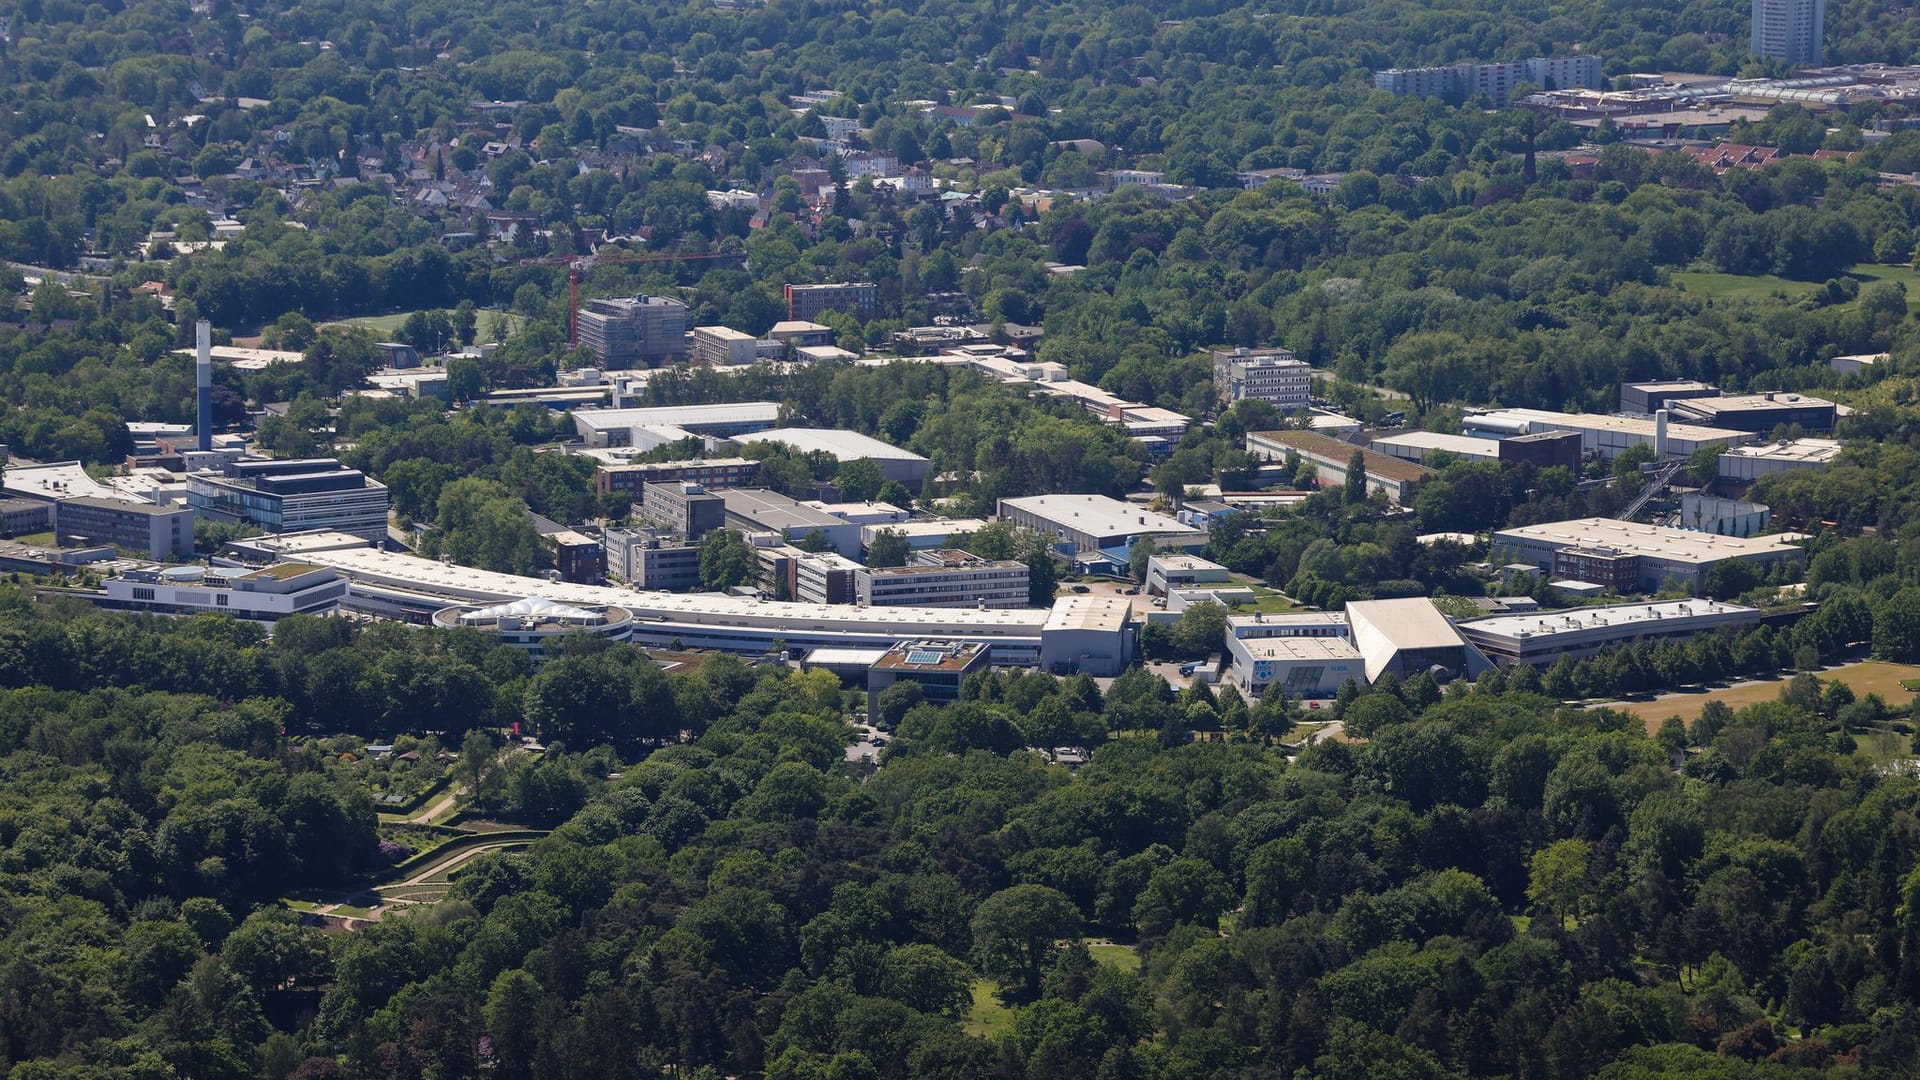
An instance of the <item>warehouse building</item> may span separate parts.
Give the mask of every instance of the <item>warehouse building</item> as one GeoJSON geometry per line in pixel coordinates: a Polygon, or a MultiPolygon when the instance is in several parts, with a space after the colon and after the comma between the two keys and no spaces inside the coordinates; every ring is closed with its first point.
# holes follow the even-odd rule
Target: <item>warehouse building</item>
{"type": "Polygon", "coordinates": [[[1825,472],[1838,458],[1843,448],[1838,441],[1827,439],[1803,438],[1786,441],[1730,448],[1720,456],[1718,464],[1719,476],[1723,479],[1742,482],[1751,482],[1775,473],[1793,471],[1825,472]]]}
{"type": "Polygon", "coordinates": [[[686,435],[709,437],[733,437],[771,428],[778,421],[780,406],[775,402],[744,402],[738,403],[629,408],[577,409],[571,413],[579,437],[590,447],[618,447],[634,445],[634,429],[673,428],[686,435]]]}
{"type": "Polygon", "coordinates": [[[1516,527],[1496,532],[1491,540],[1496,562],[1524,563],[1555,576],[1587,581],[1591,578],[1565,572],[1572,568],[1556,556],[1569,550],[1597,564],[1604,561],[1609,569],[1583,571],[1608,580],[1590,582],[1627,591],[1657,592],[1671,580],[1697,592],[1712,566],[1732,559],[1747,562],[1760,574],[1782,561],[1802,561],[1804,550],[1765,536],[1743,538],[1602,518],[1588,518],[1516,527]]]}
{"type": "Polygon", "coordinates": [[[750,438],[735,438],[735,442],[743,446],[755,442],[781,442],[804,454],[817,451],[828,453],[842,464],[863,459],[874,461],[885,479],[898,482],[913,492],[920,491],[930,466],[927,458],[857,432],[834,429],[806,428],[774,428],[755,432],[750,438]]]}
{"type": "Polygon", "coordinates": [[[1245,442],[1246,451],[1258,460],[1270,463],[1284,461],[1291,454],[1314,464],[1321,487],[1334,487],[1344,484],[1353,454],[1361,454],[1369,491],[1380,490],[1394,504],[1405,504],[1411,500],[1414,486],[1435,473],[1424,466],[1376,451],[1364,449],[1317,432],[1292,430],[1248,433],[1245,442]]]}
{"type": "Polygon", "coordinates": [[[1705,633],[1740,630],[1759,624],[1761,615],[1757,609],[1707,600],[1688,600],[1586,607],[1557,612],[1504,615],[1461,622],[1458,631],[1491,661],[1499,665],[1528,664],[1547,667],[1563,657],[1578,660],[1606,649],[1637,641],[1684,641],[1705,633]]]}
{"type": "Polygon", "coordinates": [[[1086,595],[1073,595],[1059,598],[1049,612],[1042,630],[1040,665],[1043,669],[1061,675],[1083,672],[1096,677],[1117,676],[1134,661],[1136,643],[1130,605],[1126,597],[1086,595]]]}
{"type": "Polygon", "coordinates": [[[1196,547],[1204,542],[1204,532],[1168,516],[1101,495],[1057,494],[1000,499],[997,513],[1005,520],[1050,534],[1077,552],[1117,552],[1124,562],[1126,551],[1141,537],[1153,537],[1160,546],[1196,547]]]}
{"type": "Polygon", "coordinates": [[[1670,412],[1675,420],[1709,426],[1755,433],[1766,433],[1782,426],[1797,426],[1808,431],[1831,431],[1836,423],[1838,408],[1832,401],[1793,393],[1769,393],[1691,399],[1675,403],[1670,412]]]}
{"type": "Polygon", "coordinates": [[[1497,461],[1500,457],[1500,443],[1489,439],[1424,431],[1409,431],[1373,439],[1368,447],[1373,451],[1410,462],[1420,463],[1429,453],[1444,452],[1469,461],[1497,461]]]}
{"type": "Polygon", "coordinates": [[[1467,434],[1496,439],[1556,430],[1580,433],[1583,453],[1597,454],[1609,461],[1631,447],[1645,446],[1653,450],[1661,461],[1687,457],[1700,447],[1711,445],[1740,446],[1756,441],[1752,432],[1681,422],[1670,416],[1664,426],[1658,418],[1559,413],[1532,409],[1503,409],[1468,414],[1462,422],[1467,434]]]}
{"type": "Polygon", "coordinates": [[[1620,412],[1627,415],[1651,417],[1658,410],[1669,407],[1669,403],[1718,396],[1722,393],[1716,385],[1694,380],[1659,380],[1639,382],[1622,382],[1620,389],[1620,412]]]}

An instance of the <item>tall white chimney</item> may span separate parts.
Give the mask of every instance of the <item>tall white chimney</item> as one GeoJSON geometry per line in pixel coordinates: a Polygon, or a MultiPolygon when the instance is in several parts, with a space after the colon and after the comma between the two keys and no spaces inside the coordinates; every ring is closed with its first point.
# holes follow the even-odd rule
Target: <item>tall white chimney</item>
{"type": "Polygon", "coordinates": [[[1663,408],[1655,412],[1655,445],[1656,461],[1663,461],[1667,459],[1668,445],[1668,430],[1669,412],[1663,408]]]}
{"type": "Polygon", "coordinates": [[[211,451],[212,417],[211,376],[211,330],[209,320],[202,319],[196,323],[196,381],[197,403],[196,435],[197,447],[202,452],[211,451]]]}

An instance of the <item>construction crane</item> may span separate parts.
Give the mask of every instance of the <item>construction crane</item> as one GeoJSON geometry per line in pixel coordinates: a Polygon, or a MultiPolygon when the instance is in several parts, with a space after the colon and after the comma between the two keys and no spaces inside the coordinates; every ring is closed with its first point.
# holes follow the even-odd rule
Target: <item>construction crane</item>
{"type": "Polygon", "coordinates": [[[519,266],[568,266],[569,300],[569,348],[578,347],[579,342],[577,321],[579,302],[579,288],[584,272],[594,266],[608,264],[732,260],[744,260],[744,254],[708,252],[702,253],[621,253],[601,255],[571,256],[520,260],[519,266]]]}

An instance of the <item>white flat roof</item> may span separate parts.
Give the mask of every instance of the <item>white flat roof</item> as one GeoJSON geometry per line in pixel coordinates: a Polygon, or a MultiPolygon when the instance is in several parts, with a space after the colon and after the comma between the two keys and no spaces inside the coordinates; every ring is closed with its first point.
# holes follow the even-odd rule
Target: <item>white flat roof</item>
{"type": "Polygon", "coordinates": [[[1494,533],[1494,543],[1526,540],[1564,546],[1605,547],[1624,553],[1681,562],[1705,563],[1731,557],[1798,550],[1770,536],[1734,537],[1607,518],[1587,518],[1514,527],[1494,533]]]}
{"type": "Polygon", "coordinates": [[[577,423],[596,430],[621,429],[639,426],[686,426],[690,424],[775,422],[778,417],[780,405],[774,402],[745,402],[614,409],[576,409],[571,414],[577,423]]]}
{"type": "Polygon", "coordinates": [[[867,648],[845,647],[819,647],[806,654],[805,662],[811,664],[851,666],[870,666],[877,662],[891,650],[883,647],[867,648]]]}
{"type": "Polygon", "coordinates": [[[991,523],[985,519],[967,518],[957,519],[923,520],[883,523],[866,526],[866,530],[876,535],[883,530],[896,531],[908,539],[932,536],[942,538],[958,534],[975,532],[991,523]]]}
{"type": "Polygon", "coordinates": [[[79,497],[90,497],[126,502],[144,502],[148,501],[94,480],[77,460],[33,465],[8,464],[0,474],[0,489],[9,495],[51,500],[79,497]]]}
{"type": "MultiPolygon", "coordinates": [[[[1498,420],[1525,421],[1532,431],[1555,429],[1582,431],[1610,431],[1647,438],[1654,438],[1657,423],[1653,418],[1617,416],[1598,414],[1568,414],[1532,409],[1517,408],[1473,413],[1466,418],[1469,423],[1480,417],[1498,420]]],[[[1670,421],[1666,428],[1670,439],[1701,442],[1726,441],[1733,444],[1743,444],[1755,438],[1752,433],[1708,426],[1670,421]]]]}
{"type": "Polygon", "coordinates": [[[1225,566],[1197,556],[1184,554],[1155,554],[1150,558],[1166,571],[1197,571],[1226,570],[1225,566]]]}
{"type": "Polygon", "coordinates": [[[863,459],[925,462],[926,458],[871,437],[848,430],[811,428],[774,428],[738,437],[734,441],[744,444],[752,442],[783,442],[801,452],[824,451],[843,461],[863,459]]]}
{"type": "Polygon", "coordinates": [[[1116,632],[1124,628],[1130,616],[1131,602],[1125,597],[1089,595],[1062,596],[1048,612],[1044,627],[1048,630],[1084,630],[1116,632]]]}
{"type": "Polygon", "coordinates": [[[1360,660],[1363,656],[1358,649],[1344,638],[1328,636],[1293,636],[1239,639],[1239,647],[1253,660],[1288,661],[1360,660]]]}
{"type": "Polygon", "coordinates": [[[757,341],[754,335],[723,326],[697,326],[692,331],[698,335],[704,335],[727,341],[757,341]]]}
{"type": "Polygon", "coordinates": [[[1655,622],[1757,614],[1758,609],[1708,600],[1678,600],[1575,608],[1563,611],[1500,615],[1471,620],[1461,624],[1461,630],[1508,637],[1524,632],[1531,636],[1542,636],[1655,622]]]}
{"type": "Polygon", "coordinates": [[[1372,448],[1385,452],[1383,448],[1394,447],[1418,450],[1423,452],[1439,450],[1475,458],[1497,458],[1498,445],[1492,440],[1467,436],[1424,431],[1408,431],[1403,433],[1372,439],[1372,448]]]}
{"type": "MultiPolygon", "coordinates": [[[[363,538],[337,533],[310,533],[250,540],[248,545],[281,552],[284,557],[341,570],[351,578],[449,598],[449,603],[479,600],[508,600],[538,595],[563,603],[607,605],[627,608],[638,621],[676,621],[754,629],[833,627],[851,633],[894,633],[901,637],[938,636],[1037,637],[1053,616],[1052,609],[1005,609],[893,607],[871,608],[762,600],[718,594],[671,594],[611,586],[583,585],[494,572],[372,549],[363,538]]],[[[1107,598],[1073,597],[1076,601],[1107,598]]]]}
{"type": "Polygon", "coordinates": [[[1839,455],[1843,446],[1836,440],[1809,438],[1729,448],[1724,455],[1748,459],[1822,463],[1831,461],[1839,455]]]}
{"type": "Polygon", "coordinates": [[[1198,536],[1202,531],[1168,516],[1101,495],[1081,494],[1051,494],[1001,499],[1001,507],[1014,509],[1073,530],[1096,536],[1160,534],[1198,536]]]}
{"type": "Polygon", "coordinates": [[[1241,631],[1273,627],[1279,628],[1309,626],[1336,626],[1344,630],[1348,624],[1345,612],[1323,611],[1295,611],[1282,613],[1264,613],[1252,615],[1235,615],[1229,617],[1229,633],[1235,636],[1256,636],[1241,631]]]}

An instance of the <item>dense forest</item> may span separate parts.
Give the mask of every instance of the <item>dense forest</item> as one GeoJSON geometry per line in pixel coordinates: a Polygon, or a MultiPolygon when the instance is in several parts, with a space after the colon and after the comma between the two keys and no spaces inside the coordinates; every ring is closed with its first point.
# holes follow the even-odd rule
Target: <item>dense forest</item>
{"type": "Polygon", "coordinates": [[[845,702],[834,678],[714,657],[689,673],[665,674],[626,647],[575,647],[540,668],[473,635],[294,617],[271,637],[220,616],[174,621],[86,613],[5,590],[0,638],[0,1061],[9,1077],[599,1076],[650,1072],[781,1077],[1791,1077],[1904,1075],[1920,1050],[1915,995],[1916,779],[1860,760],[1836,733],[1835,694],[1808,677],[1776,704],[1716,710],[1650,738],[1622,715],[1561,707],[1518,684],[1381,686],[1344,704],[1372,740],[1320,743],[1291,760],[1267,742],[1292,726],[1286,707],[1198,689],[1177,696],[1139,670],[1102,690],[1086,677],[978,675],[948,708],[892,689],[876,704],[897,734],[870,777],[847,772],[845,702]],[[482,761],[499,726],[516,720],[548,741],[545,754],[496,756],[476,792],[486,813],[554,831],[523,854],[485,855],[457,877],[451,897],[343,935],[308,927],[275,898],[381,860],[372,805],[338,735],[376,739],[423,725],[482,761]],[[1096,749],[1071,772],[1030,750],[1068,738],[1096,749]],[[1187,727],[1236,737],[1182,746],[1187,727]],[[648,751],[676,728],[692,741],[648,751]]]}

